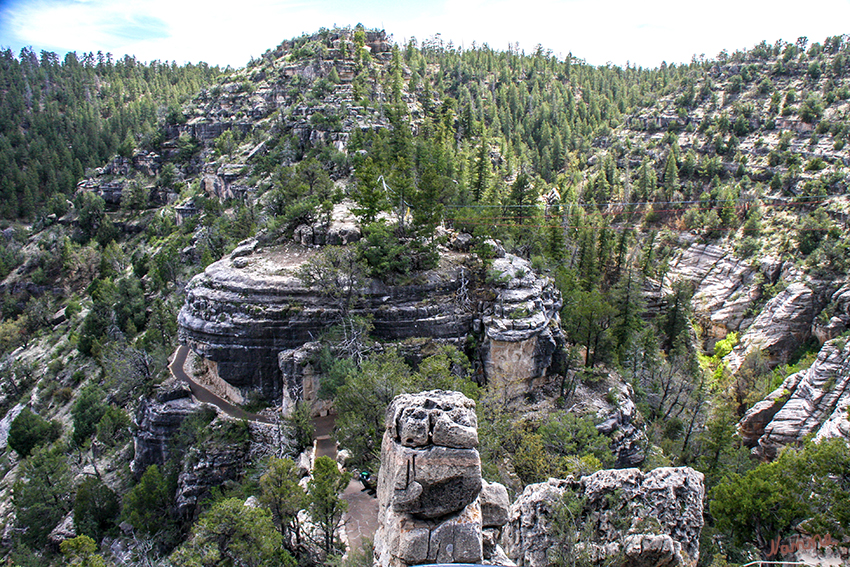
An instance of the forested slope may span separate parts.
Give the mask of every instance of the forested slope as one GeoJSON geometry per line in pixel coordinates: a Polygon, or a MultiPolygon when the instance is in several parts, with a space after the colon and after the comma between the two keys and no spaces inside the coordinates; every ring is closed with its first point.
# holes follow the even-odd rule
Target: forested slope
{"type": "MultiPolygon", "coordinates": [[[[117,528],[122,519],[134,528],[138,553],[193,565],[200,546],[220,524],[268,536],[274,561],[317,561],[296,539],[299,524],[291,517],[265,517],[270,498],[262,474],[296,474],[262,453],[256,431],[194,407],[174,384],[161,385],[177,339],[177,315],[192,277],[221,258],[235,265],[262,248],[297,266],[338,237],[360,282],[414,289],[421,274],[442,267],[459,242],[479,260],[465,267],[482,295],[457,300],[482,305],[512,278],[491,269],[495,255],[507,251],[556,283],[561,301],[558,350],[543,384],[510,401],[483,382],[475,333],[457,349],[417,351],[419,344],[377,345],[369,336],[370,320],[343,317],[338,332],[321,337],[312,362],[341,413],[338,438],[359,466],[377,466],[375,434],[390,394],[437,385],[462,389],[478,401],[484,474],[518,492],[529,483],[610,466],[624,430],[642,443],[633,456],[644,468],[689,464],[706,474],[709,505],[700,561],[709,564],[717,552],[737,561],[768,554],[770,541],[811,527],[839,537],[847,527],[846,492],[822,491],[849,459],[846,442],[810,445],[760,465],[735,433],[739,418],[789,376],[807,370],[820,352],[840,369],[850,316],[842,290],[848,273],[847,198],[850,48],[845,36],[757,45],[752,49],[653,69],[589,65],[574,56],[560,60],[544,49],[498,51],[485,46],[461,49],[434,38],[397,46],[382,30],[332,29],[288,40],[237,70],[69,54],[61,64],[53,53],[3,53],[0,95],[0,214],[7,220],[0,241],[2,432],[12,429],[2,457],[4,540],[15,564],[61,563],[51,531],[62,519],[99,543],[131,540],[117,528]],[[144,471],[131,471],[133,439],[151,408],[177,414],[162,444],[176,456],[144,471]],[[240,525],[234,500],[257,494],[267,500],[240,525]],[[347,211],[344,238],[331,230],[339,210],[347,211]],[[745,495],[735,490],[742,480],[765,488],[745,495]],[[751,514],[742,519],[732,504],[741,502],[751,514]],[[229,259],[237,243],[254,238],[229,259]]],[[[294,448],[303,448],[309,411],[287,421],[294,448]]],[[[246,406],[274,413],[280,400],[245,390],[246,406]]],[[[329,296],[343,314],[362,296],[329,296]]],[[[749,446],[764,432],[764,424],[748,422],[749,446]]],[[[207,328],[228,327],[228,313],[216,313],[207,328]]],[[[795,392],[773,393],[777,411],[795,392]]],[[[259,314],[247,292],[237,299],[259,314]]],[[[531,315],[519,309],[504,318],[520,320],[531,315]]]]}
{"type": "Polygon", "coordinates": [[[150,139],[162,119],[176,120],[182,103],[215,77],[220,71],[205,64],[180,66],[166,62],[143,63],[128,55],[116,61],[112,55],[68,53],[62,61],[53,52],[43,52],[39,55],[25,47],[17,57],[7,48],[0,57],[2,83],[0,90],[0,169],[3,178],[0,187],[3,204],[0,213],[6,219],[32,219],[38,214],[64,212],[62,200],[71,195],[86,169],[101,166],[117,152],[129,155],[135,145],[134,137],[150,139]]]}

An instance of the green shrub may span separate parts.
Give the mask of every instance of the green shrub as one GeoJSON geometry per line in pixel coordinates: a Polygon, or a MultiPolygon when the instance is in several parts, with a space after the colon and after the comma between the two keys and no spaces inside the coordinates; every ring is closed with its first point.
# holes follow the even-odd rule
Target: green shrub
{"type": "Polygon", "coordinates": [[[105,533],[115,525],[120,509],[119,500],[115,493],[99,479],[95,477],[88,477],[78,486],[74,504],[74,524],[77,534],[87,535],[96,541],[100,541],[105,533]]]}
{"type": "Polygon", "coordinates": [[[27,458],[34,448],[55,441],[61,435],[61,425],[57,422],[50,422],[33,413],[29,408],[24,408],[21,412],[11,423],[8,436],[8,445],[22,458],[27,458]]]}
{"type": "Polygon", "coordinates": [[[371,276],[387,281],[392,281],[415,272],[431,269],[437,265],[439,257],[433,246],[428,246],[416,239],[401,239],[384,222],[378,222],[364,227],[364,237],[359,244],[359,251],[361,259],[369,266],[371,276]]]}
{"type": "Polygon", "coordinates": [[[108,406],[96,427],[96,436],[99,442],[107,446],[114,446],[122,443],[129,438],[131,421],[127,413],[119,408],[112,406],[108,406]]]}
{"type": "Polygon", "coordinates": [[[81,446],[95,433],[98,423],[102,418],[107,410],[107,406],[104,402],[105,394],[100,388],[95,385],[89,385],[82,390],[71,411],[73,418],[74,430],[72,438],[76,445],[81,446]]]}
{"type": "Polygon", "coordinates": [[[171,505],[177,484],[162,475],[157,465],[151,465],[146,470],[137,485],[130,490],[124,498],[121,517],[141,533],[152,535],[165,529],[172,524],[171,505]]]}

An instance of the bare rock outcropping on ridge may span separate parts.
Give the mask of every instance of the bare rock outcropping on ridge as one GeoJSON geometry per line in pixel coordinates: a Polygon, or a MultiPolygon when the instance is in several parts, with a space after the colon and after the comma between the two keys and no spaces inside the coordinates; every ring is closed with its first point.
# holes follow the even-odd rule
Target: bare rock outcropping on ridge
{"type": "Polygon", "coordinates": [[[695,566],[699,557],[699,539],[702,528],[705,491],[703,474],[688,467],[663,467],[644,473],[637,469],[616,469],[602,470],[577,480],[570,477],[564,480],[554,479],[528,486],[512,505],[504,539],[509,557],[522,567],[547,567],[550,563],[550,549],[557,544],[552,523],[556,507],[563,498],[586,498],[577,522],[577,529],[581,530],[591,526],[591,533],[582,533],[572,552],[585,554],[595,563],[603,563],[609,558],[622,554],[625,564],[635,567],[655,565],[674,566],[695,566]]]}
{"type": "Polygon", "coordinates": [[[815,433],[817,438],[843,437],[850,440],[850,427],[847,410],[850,405],[850,352],[844,339],[834,339],[824,344],[811,367],[788,376],[780,387],[750,409],[739,422],[738,430],[745,444],[753,448],[755,454],[764,459],[773,459],[781,447],[802,441],[808,434],[815,433]]]}

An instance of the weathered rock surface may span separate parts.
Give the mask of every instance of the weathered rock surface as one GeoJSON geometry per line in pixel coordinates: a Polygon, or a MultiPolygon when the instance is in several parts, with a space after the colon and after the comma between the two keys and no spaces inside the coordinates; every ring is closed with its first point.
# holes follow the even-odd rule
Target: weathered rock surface
{"type": "Polygon", "coordinates": [[[278,366],[281,372],[283,387],[281,409],[284,413],[289,413],[295,406],[297,402],[302,400],[310,404],[315,414],[320,414],[331,407],[329,401],[319,400],[320,374],[314,366],[313,361],[322,348],[321,342],[309,342],[297,348],[284,350],[278,354],[278,366]]]}
{"type": "Polygon", "coordinates": [[[557,347],[563,341],[560,325],[560,310],[563,304],[559,293],[548,278],[537,275],[526,260],[510,254],[493,260],[488,276],[497,283],[497,296],[492,306],[485,309],[482,320],[485,331],[481,349],[481,357],[488,382],[505,391],[508,398],[518,397],[534,388],[536,379],[546,376],[557,347]]]}
{"type": "Polygon", "coordinates": [[[255,421],[244,422],[216,413],[216,408],[196,401],[187,386],[173,377],[162,384],[151,398],[142,399],[136,414],[134,436],[135,455],[130,469],[139,477],[151,464],[161,466],[171,458],[174,440],[185,420],[204,411],[211,412],[208,418],[214,420],[203,428],[199,442],[178,459],[183,468],[178,476],[177,505],[179,513],[191,518],[199,501],[209,495],[211,489],[239,479],[248,464],[277,453],[280,447],[286,446],[289,442],[275,425],[255,421]]]}
{"type": "MultiPolygon", "coordinates": [[[[236,257],[225,258],[213,264],[188,284],[186,302],[178,317],[180,340],[206,359],[216,362],[218,376],[245,393],[257,389],[268,399],[300,400],[304,390],[302,369],[307,367],[295,352],[278,358],[280,352],[297,349],[319,337],[327,328],[338,322],[338,306],[314,289],[306,288],[295,274],[300,266],[319,251],[311,247],[289,245],[266,250],[239,248],[236,257]],[[281,364],[287,377],[283,380],[281,364]]],[[[534,274],[527,262],[510,254],[493,262],[492,274],[501,284],[494,299],[490,292],[490,301],[473,301],[475,292],[470,271],[463,263],[472,257],[444,250],[440,268],[420,274],[415,284],[391,286],[373,280],[364,291],[364,300],[352,309],[354,315],[372,315],[375,338],[389,342],[424,337],[462,345],[470,334],[482,335],[481,354],[486,379],[510,386],[517,396],[534,386],[534,381],[546,375],[561,337],[559,322],[560,296],[551,280],[534,274]]]]}
{"type": "Polygon", "coordinates": [[[779,364],[811,336],[813,321],[821,307],[812,288],[803,283],[794,282],[767,303],[762,311],[741,338],[740,342],[726,358],[727,367],[731,373],[737,372],[744,364],[748,355],[759,350],[766,356],[768,363],[774,366],[779,364]]]}
{"type": "Polygon", "coordinates": [[[633,400],[634,394],[632,386],[625,383],[618,391],[613,391],[617,396],[616,405],[607,413],[597,412],[597,416],[601,419],[595,429],[610,438],[612,451],[616,457],[615,468],[628,468],[640,465],[645,459],[645,432],[634,424],[638,416],[638,409],[633,400]]]}
{"type": "Polygon", "coordinates": [[[205,406],[194,400],[188,386],[171,377],[162,384],[152,398],[142,398],[135,416],[134,448],[135,454],[131,467],[134,473],[139,476],[152,464],[162,465],[169,459],[169,444],[185,419],[194,414],[203,411],[205,406]]]}
{"type": "Polygon", "coordinates": [[[705,328],[722,338],[729,331],[737,331],[747,324],[746,315],[747,311],[759,294],[760,273],[770,281],[778,275],[778,263],[765,261],[759,270],[754,269],[749,262],[736,257],[732,251],[712,244],[694,243],[687,246],[687,240],[682,240],[686,247],[671,261],[662,293],[669,293],[674,281],[688,281],[694,285],[694,295],[692,301],[694,312],[702,321],[705,328]]]}
{"type": "Polygon", "coordinates": [[[12,421],[21,413],[25,406],[19,403],[9,409],[9,410],[0,422],[0,452],[5,451],[8,443],[8,436],[12,421]]]}
{"type": "Polygon", "coordinates": [[[484,528],[500,528],[508,522],[508,514],[510,502],[506,487],[498,483],[490,483],[482,479],[482,487],[480,495],[480,499],[482,515],[482,523],[484,528]]]}
{"type": "Polygon", "coordinates": [[[229,418],[219,417],[207,427],[206,439],[189,450],[183,462],[183,469],[178,478],[176,501],[178,513],[184,517],[192,518],[198,503],[205,497],[209,496],[212,488],[225,486],[238,480],[243,472],[247,463],[250,447],[250,434],[246,425],[229,418]]]}
{"type": "Polygon", "coordinates": [[[509,557],[521,565],[529,567],[543,567],[549,565],[549,551],[556,543],[551,522],[558,502],[565,498],[586,498],[578,525],[580,529],[589,525],[594,527],[590,540],[582,538],[575,552],[585,552],[597,563],[623,552],[630,565],[696,565],[699,555],[699,537],[703,525],[704,475],[688,467],[674,468],[664,467],[644,473],[637,469],[603,470],[576,480],[571,477],[565,480],[553,479],[543,483],[529,485],[512,505],[504,539],[509,557]]]}
{"type": "Polygon", "coordinates": [[[399,396],[388,407],[386,420],[387,428],[382,446],[381,471],[379,482],[379,499],[390,503],[394,511],[429,519],[437,518],[459,512],[476,499],[481,489],[480,457],[478,453],[477,420],[473,402],[461,394],[455,392],[432,391],[417,394],[399,396]]]}
{"type": "Polygon", "coordinates": [[[362,234],[356,218],[350,210],[356,206],[352,201],[345,201],[334,206],[331,215],[331,222],[326,224],[318,223],[301,225],[295,229],[293,239],[304,246],[319,245],[347,245],[361,240],[362,234]]]}
{"type": "MultiPolygon", "coordinates": [[[[329,327],[338,323],[338,307],[318,291],[305,287],[296,275],[297,268],[316,253],[315,249],[292,245],[236,258],[225,258],[209,266],[204,273],[194,278],[187,287],[187,300],[178,318],[180,339],[199,354],[217,363],[219,376],[234,386],[247,391],[258,390],[269,399],[279,398],[283,391],[278,355],[281,351],[297,348],[317,338],[329,327]]],[[[434,337],[463,341],[471,326],[473,314],[455,301],[455,293],[460,285],[459,265],[443,270],[436,270],[423,275],[419,284],[407,286],[387,286],[374,281],[365,292],[365,300],[352,311],[357,315],[373,314],[375,337],[387,340],[399,340],[414,337],[434,337]]]]}
{"type": "Polygon", "coordinates": [[[823,311],[816,319],[813,324],[812,332],[821,344],[829,340],[837,337],[844,333],[850,325],[850,284],[845,284],[836,291],[830,299],[828,308],[823,311]]]}
{"type": "MultiPolygon", "coordinates": [[[[483,526],[496,529],[507,520],[507,490],[499,484],[483,484],[478,451],[477,424],[474,402],[457,392],[435,390],[397,397],[388,408],[381,455],[381,465],[378,482],[379,527],[375,537],[375,558],[378,565],[398,567],[426,563],[481,563],[484,558],[483,526]]],[[[493,544],[488,552],[495,553],[497,548],[493,544]]]]}
{"type": "Polygon", "coordinates": [[[744,441],[761,458],[772,459],[783,446],[801,441],[811,433],[816,433],[816,438],[842,437],[850,440],[850,425],[848,421],[847,408],[850,404],[850,352],[841,338],[825,343],[811,367],[789,376],[778,389],[773,392],[764,400],[754,405],[739,422],[738,430],[744,441]]]}
{"type": "Polygon", "coordinates": [[[73,511],[69,511],[61,522],[54,527],[48,535],[48,541],[53,547],[58,549],[62,542],[76,537],[77,535],[74,523],[74,515],[73,511]]]}
{"type": "Polygon", "coordinates": [[[512,504],[509,511],[509,522],[506,528],[503,541],[508,556],[519,565],[530,567],[544,567],[549,565],[549,550],[553,544],[551,519],[554,513],[555,507],[567,490],[574,487],[578,489],[579,485],[571,480],[550,479],[545,482],[526,486],[523,492],[512,504]]]}

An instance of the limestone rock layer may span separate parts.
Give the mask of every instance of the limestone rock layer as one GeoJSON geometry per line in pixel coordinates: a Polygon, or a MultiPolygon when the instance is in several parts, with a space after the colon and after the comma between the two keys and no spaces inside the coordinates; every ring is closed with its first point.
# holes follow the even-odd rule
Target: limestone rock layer
{"type": "MultiPolygon", "coordinates": [[[[559,322],[560,297],[551,279],[535,274],[527,261],[509,254],[494,261],[490,273],[496,284],[476,282],[465,263],[471,255],[442,251],[441,267],[418,275],[414,281],[405,285],[387,285],[374,279],[362,291],[362,299],[350,309],[353,315],[371,315],[374,338],[384,341],[397,341],[416,338],[436,339],[462,346],[470,334],[480,337],[480,354],[487,379],[509,385],[516,395],[524,394],[536,378],[545,377],[561,337],[559,322]],[[473,301],[477,293],[488,300],[473,301]]],[[[263,251],[251,246],[239,247],[232,255],[212,264],[188,284],[185,303],[178,317],[180,341],[214,364],[219,377],[246,394],[258,390],[266,399],[291,398],[300,400],[302,385],[281,375],[279,353],[298,348],[320,336],[339,321],[339,306],[319,290],[304,286],[297,276],[298,268],[321,250],[293,244],[263,251]]]]}

